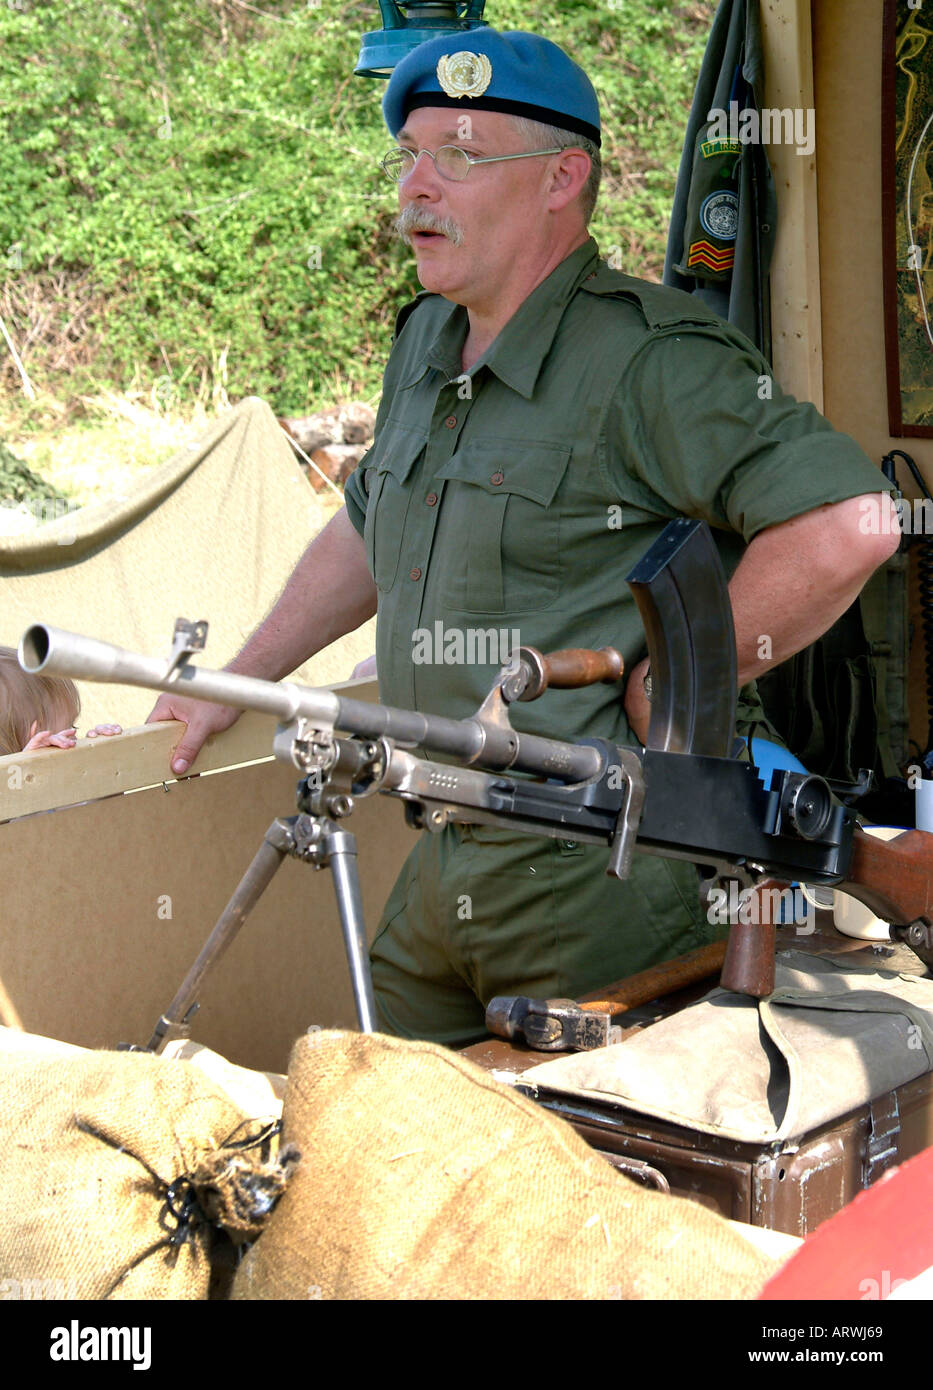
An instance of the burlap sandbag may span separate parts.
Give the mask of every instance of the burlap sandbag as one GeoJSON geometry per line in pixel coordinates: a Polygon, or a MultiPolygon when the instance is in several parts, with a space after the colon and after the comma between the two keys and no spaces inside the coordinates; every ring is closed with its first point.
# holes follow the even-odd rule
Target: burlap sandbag
{"type": "Polygon", "coordinates": [[[195,1067],[230,1098],[243,1111],[251,1115],[269,1115],[280,1119],[287,1077],[278,1073],[258,1071],[241,1067],[229,1061],[221,1055],[190,1039],[180,1039],[169,1042],[162,1050],[160,1056],[181,1060],[195,1067]]]}
{"type": "Polygon", "coordinates": [[[319,1032],[299,1040],[292,1054],[283,1113],[283,1139],[299,1148],[302,1158],[271,1219],[237,1270],[232,1297],[242,1299],[693,1299],[754,1298],[778,1263],[750,1246],[723,1220],[695,1203],[645,1190],[616,1172],[565,1124],[464,1059],[436,1045],[356,1033],[319,1032]]]}
{"type": "MultiPolygon", "coordinates": [[[[248,1119],[229,1097],[194,1066],[144,1054],[81,1052],[74,1055],[8,1055],[0,1058],[0,1291],[13,1298],[18,1287],[41,1291],[30,1296],[87,1299],[200,1299],[208,1296],[213,1228],[193,1212],[186,1239],[171,1245],[168,1238],[179,1224],[166,1205],[167,1186],[183,1175],[192,1173],[248,1119]]],[[[187,1194],[183,1184],[175,1204],[180,1209],[187,1194]]]]}
{"type": "MultiPolygon", "coordinates": [[[[239,1110],[250,1115],[280,1117],[285,1089],[286,1077],[278,1073],[257,1071],[238,1066],[216,1052],[190,1039],[175,1039],[166,1044],[159,1055],[164,1059],[182,1060],[196,1068],[232,1100],[239,1110]]],[[[5,1059],[3,1054],[16,1053],[72,1055],[86,1055],[91,1050],[43,1036],[0,1025],[0,1063],[5,1059]]]]}

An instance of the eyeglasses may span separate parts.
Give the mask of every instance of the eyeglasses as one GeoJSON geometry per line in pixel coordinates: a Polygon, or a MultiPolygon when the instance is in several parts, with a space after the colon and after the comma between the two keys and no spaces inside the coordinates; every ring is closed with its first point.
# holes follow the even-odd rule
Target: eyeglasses
{"type": "Polygon", "coordinates": [[[561,153],[560,147],[501,156],[485,157],[475,157],[456,145],[446,145],[433,152],[426,149],[416,152],[403,148],[397,148],[387,153],[381,162],[382,169],[393,182],[400,182],[411,173],[421,154],[428,154],[432,159],[438,174],[451,181],[464,181],[473,165],[561,153]]]}

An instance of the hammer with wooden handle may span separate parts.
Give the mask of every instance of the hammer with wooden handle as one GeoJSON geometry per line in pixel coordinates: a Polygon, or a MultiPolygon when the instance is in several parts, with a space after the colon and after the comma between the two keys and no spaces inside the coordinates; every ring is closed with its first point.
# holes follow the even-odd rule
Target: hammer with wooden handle
{"type": "Polygon", "coordinates": [[[522,1039],[535,1049],[545,1051],[588,1050],[609,1045],[611,1017],[715,975],[722,968],[726,955],[726,941],[718,941],[657,965],[576,1001],[565,999],[540,1000],[524,996],[498,996],[491,1000],[486,1013],[486,1025],[491,1033],[511,1039],[522,1039]]]}

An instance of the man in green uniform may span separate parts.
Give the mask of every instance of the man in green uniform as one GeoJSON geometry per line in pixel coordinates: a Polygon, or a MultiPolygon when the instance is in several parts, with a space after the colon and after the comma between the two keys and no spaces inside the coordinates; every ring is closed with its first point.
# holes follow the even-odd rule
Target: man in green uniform
{"type": "MultiPolygon", "coordinates": [[[[400,312],[373,444],[346,489],[346,507],[308,549],[279,603],[230,668],[276,680],[378,609],[377,664],[383,702],[462,718],[475,712],[515,640],[542,648],[617,646],[629,672],[624,696],[602,684],[512,707],[517,728],[563,737],[599,736],[628,744],[644,737],[647,725],[645,638],[623,577],[674,516],[704,517],[713,527],[731,583],[741,681],[745,684],[814,639],[850,604],[867,577],[892,551],[892,536],[864,534],[862,497],[880,489],[883,478],[852,441],[835,433],[813,408],[781,395],[756,349],[692,298],[609,270],[585,230],[597,184],[599,121],[597,97],[584,73],[556,46],[533,35],[482,30],[425,43],[398,65],[385,93],[384,114],[397,144],[384,166],[399,182],[400,232],[413,245],[424,293],[400,312]]],[[[494,993],[573,996],[691,948],[717,934],[700,910],[693,866],[641,855],[624,885],[605,877],[608,850],[476,826],[420,837],[390,897],[371,955],[382,1028],[456,1045],[482,1036],[485,1003],[494,993]]],[[[187,766],[206,736],[235,717],[163,695],[151,717],[185,719],[189,727],[175,757],[187,766]]],[[[753,714],[754,691],[745,691],[745,714],[753,714]]]]}

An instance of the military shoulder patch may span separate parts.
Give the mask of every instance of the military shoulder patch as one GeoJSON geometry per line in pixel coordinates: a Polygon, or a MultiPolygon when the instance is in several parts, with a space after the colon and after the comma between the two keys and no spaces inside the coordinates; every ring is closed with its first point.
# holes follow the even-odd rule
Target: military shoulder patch
{"type": "Polygon", "coordinates": [[[703,141],[700,147],[703,159],[708,159],[723,155],[740,155],[742,149],[741,142],[720,138],[703,141]]]}
{"type": "Polygon", "coordinates": [[[726,190],[719,190],[710,194],[703,202],[699,211],[699,220],[704,231],[709,235],[721,241],[734,241],[737,237],[739,201],[736,193],[726,190]]]}
{"type": "Polygon", "coordinates": [[[688,250],[686,264],[688,268],[702,265],[716,274],[727,274],[734,266],[734,247],[719,248],[704,239],[691,244],[688,250]]]}

